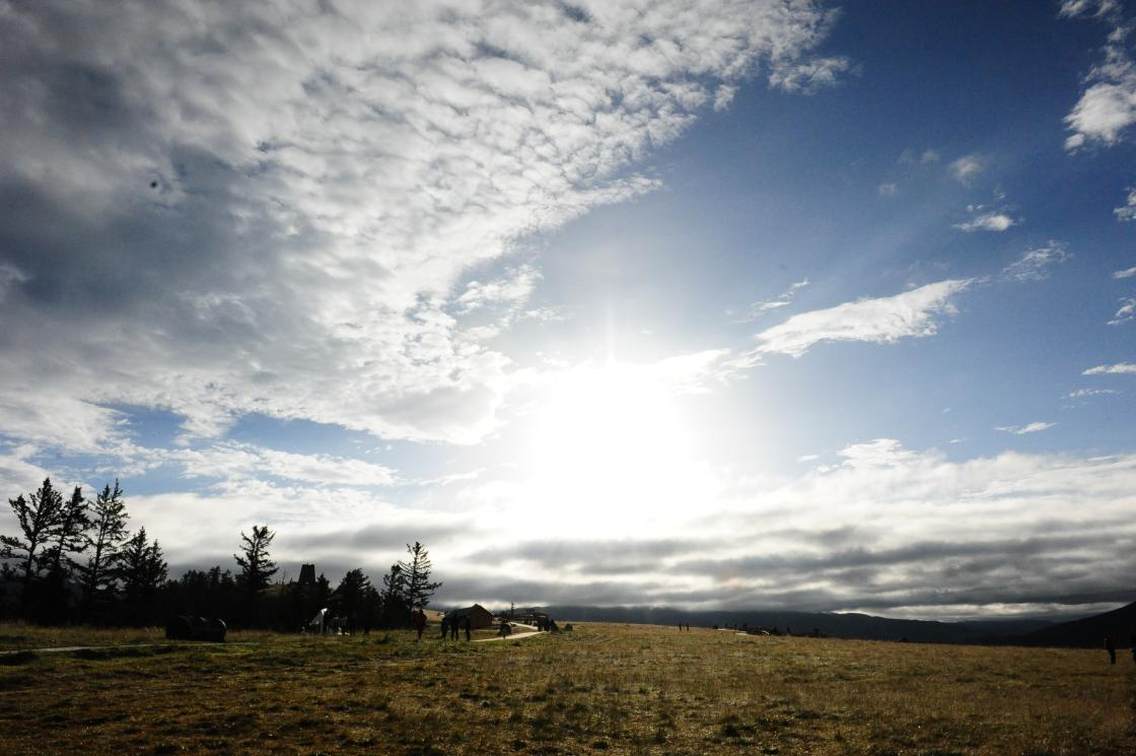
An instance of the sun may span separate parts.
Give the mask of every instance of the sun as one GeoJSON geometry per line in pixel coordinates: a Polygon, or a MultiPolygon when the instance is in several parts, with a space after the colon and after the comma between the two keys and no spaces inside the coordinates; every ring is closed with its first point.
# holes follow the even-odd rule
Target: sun
{"type": "Polygon", "coordinates": [[[701,467],[695,463],[688,432],[674,387],[661,375],[647,366],[608,363],[601,365],[584,365],[564,371],[548,384],[532,417],[532,431],[524,457],[534,505],[548,511],[547,522],[555,521],[572,529],[602,528],[631,531],[638,535],[670,519],[678,511],[688,511],[700,483],[701,467]],[[556,516],[566,512],[573,513],[570,517],[556,516]]]}

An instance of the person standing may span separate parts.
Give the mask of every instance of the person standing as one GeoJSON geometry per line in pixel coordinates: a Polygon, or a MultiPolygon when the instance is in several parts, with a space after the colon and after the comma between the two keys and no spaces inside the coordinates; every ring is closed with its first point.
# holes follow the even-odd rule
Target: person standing
{"type": "Polygon", "coordinates": [[[1109,663],[1115,665],[1116,663],[1116,652],[1115,643],[1111,635],[1106,635],[1104,641],[1105,648],[1109,656],[1109,663]]]}
{"type": "Polygon", "coordinates": [[[447,638],[449,628],[450,618],[447,616],[443,616],[441,623],[441,638],[444,642],[447,638]]]}
{"type": "Polygon", "coordinates": [[[463,621],[463,627],[465,635],[465,638],[467,642],[471,641],[471,635],[472,625],[470,616],[467,615],[463,621]]]}
{"type": "Polygon", "coordinates": [[[417,633],[416,642],[420,642],[422,638],[427,622],[424,611],[420,608],[416,608],[412,613],[412,624],[417,633]]]}

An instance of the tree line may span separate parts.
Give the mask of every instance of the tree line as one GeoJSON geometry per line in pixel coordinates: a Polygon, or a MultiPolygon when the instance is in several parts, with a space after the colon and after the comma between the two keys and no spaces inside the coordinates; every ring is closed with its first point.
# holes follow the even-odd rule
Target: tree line
{"type": "Polygon", "coordinates": [[[344,625],[362,628],[407,626],[413,608],[427,606],[440,583],[431,580],[432,567],[427,548],[419,542],[407,546],[407,558],[394,563],[377,587],[360,568],[349,570],[334,589],[323,574],[290,581],[276,578],[279,568],[270,556],[275,533],[266,525],[253,525],[249,535],[242,531],[235,558],[236,572],[218,565],[206,570],[191,569],[172,580],[158,540],[149,538],[144,527],[130,533],[123,491],[117,480],[88,499],[77,485],[68,497],[47,478],[35,492],[8,500],[20,532],[0,538],[0,619],[19,618],[42,624],[148,625],[161,623],[178,614],[221,618],[232,626],[298,630],[324,608],[344,625]]]}

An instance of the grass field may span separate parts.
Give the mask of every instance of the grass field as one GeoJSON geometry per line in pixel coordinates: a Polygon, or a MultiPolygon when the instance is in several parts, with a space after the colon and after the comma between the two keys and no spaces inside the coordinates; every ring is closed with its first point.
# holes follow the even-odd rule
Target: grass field
{"type": "Polygon", "coordinates": [[[410,633],[356,637],[307,637],[233,632],[227,645],[166,645],[155,631],[50,630],[0,625],[0,648],[82,644],[124,646],[116,649],[56,654],[24,652],[0,656],[0,732],[5,753],[95,752],[470,753],[914,753],[1136,753],[1136,667],[1126,655],[1110,668],[1102,651],[927,645],[798,638],[742,637],[731,632],[604,624],[577,624],[574,633],[495,643],[414,642],[410,633]]]}

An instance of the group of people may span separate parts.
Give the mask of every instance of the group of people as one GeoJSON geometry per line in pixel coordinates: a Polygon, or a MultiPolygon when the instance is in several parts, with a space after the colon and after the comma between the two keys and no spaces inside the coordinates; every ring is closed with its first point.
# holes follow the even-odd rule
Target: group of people
{"type": "Polygon", "coordinates": [[[451,617],[447,615],[441,619],[441,632],[440,639],[445,640],[448,638],[452,640],[459,640],[459,632],[464,631],[465,638],[466,642],[471,640],[472,626],[472,622],[469,615],[451,617]]]}
{"type": "MultiPolygon", "coordinates": [[[[1109,656],[1110,664],[1116,664],[1116,645],[1112,635],[1106,635],[1104,641],[1105,648],[1109,656]]],[[[1130,636],[1130,649],[1134,663],[1136,663],[1136,632],[1130,636]]]]}
{"type": "MultiPolygon", "coordinates": [[[[468,615],[464,617],[452,617],[444,616],[441,621],[441,640],[449,638],[453,640],[459,640],[459,631],[464,628],[466,641],[470,641],[472,628],[470,619],[468,615]]],[[[412,625],[417,635],[416,642],[421,640],[427,625],[427,618],[424,611],[420,608],[415,608],[411,614],[412,625]]]]}

